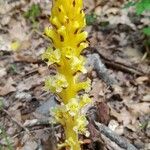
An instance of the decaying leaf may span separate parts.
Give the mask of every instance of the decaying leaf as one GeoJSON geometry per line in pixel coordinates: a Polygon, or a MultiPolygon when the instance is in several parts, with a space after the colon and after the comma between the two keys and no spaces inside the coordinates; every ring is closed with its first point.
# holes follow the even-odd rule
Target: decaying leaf
{"type": "Polygon", "coordinates": [[[12,78],[9,78],[6,83],[3,87],[0,87],[0,96],[4,96],[12,92],[16,91],[16,89],[14,85],[14,82],[12,78]]]}

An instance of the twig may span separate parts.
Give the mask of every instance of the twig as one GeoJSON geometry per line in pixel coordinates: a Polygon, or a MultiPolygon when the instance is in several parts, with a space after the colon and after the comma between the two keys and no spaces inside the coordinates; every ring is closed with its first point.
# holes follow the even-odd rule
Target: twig
{"type": "Polygon", "coordinates": [[[24,127],[31,128],[35,126],[46,125],[50,125],[50,119],[45,120],[47,119],[43,120],[33,119],[35,120],[26,121],[28,122],[24,123],[24,127]]]}
{"type": "Polygon", "coordinates": [[[12,116],[8,111],[3,108],[2,107],[2,111],[8,116],[9,116],[10,119],[22,129],[28,133],[29,134],[30,134],[29,130],[25,127],[19,122],[14,118],[12,116]]]}
{"type": "Polygon", "coordinates": [[[139,70],[138,69],[131,66],[129,66],[120,62],[116,62],[113,60],[111,60],[107,58],[96,49],[98,48],[93,47],[89,48],[91,49],[96,53],[99,55],[100,55],[101,59],[103,60],[106,65],[107,66],[113,68],[117,70],[123,71],[123,72],[132,74],[141,76],[142,75],[147,74],[139,70]]]}
{"type": "Polygon", "coordinates": [[[101,133],[102,134],[104,135],[112,141],[116,143],[118,146],[127,150],[137,150],[137,148],[133,145],[129,143],[126,139],[124,139],[115,133],[106,126],[100,123],[94,121],[94,126],[95,124],[96,129],[98,129],[101,133]]]}
{"type": "Polygon", "coordinates": [[[106,67],[102,61],[101,60],[100,56],[97,54],[96,53],[88,55],[88,64],[91,66],[92,65],[94,69],[94,71],[95,69],[98,75],[100,79],[101,77],[103,81],[104,80],[105,83],[109,86],[113,85],[114,84],[118,82],[113,78],[112,78],[108,75],[108,71],[106,67]]]}
{"type": "Polygon", "coordinates": [[[143,72],[136,69],[130,66],[128,66],[124,64],[118,62],[114,62],[110,60],[106,60],[106,58],[104,61],[106,65],[110,66],[108,67],[115,68],[117,70],[123,71],[123,72],[132,74],[139,75],[140,76],[145,74],[143,72]]]}

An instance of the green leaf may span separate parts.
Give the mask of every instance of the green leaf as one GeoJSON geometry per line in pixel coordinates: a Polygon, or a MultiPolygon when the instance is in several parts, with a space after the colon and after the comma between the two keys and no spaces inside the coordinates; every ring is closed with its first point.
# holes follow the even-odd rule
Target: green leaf
{"type": "Polygon", "coordinates": [[[108,21],[103,21],[105,22],[101,22],[98,24],[102,27],[106,27],[110,24],[109,23],[108,21]]]}
{"type": "Polygon", "coordinates": [[[39,17],[41,13],[41,9],[39,4],[33,4],[24,15],[27,19],[28,19],[33,23],[37,22],[36,21],[37,17],[39,17]]]}
{"type": "Polygon", "coordinates": [[[145,11],[150,11],[150,0],[140,0],[136,5],[136,12],[139,16],[141,14],[145,11]]]}
{"type": "Polygon", "coordinates": [[[96,23],[96,15],[92,13],[91,14],[87,14],[86,17],[86,24],[89,25],[93,25],[94,23],[95,21],[96,23]]]}
{"type": "Polygon", "coordinates": [[[150,36],[150,26],[148,27],[146,27],[142,30],[145,35],[150,36]]]}
{"type": "Polygon", "coordinates": [[[136,4],[136,2],[127,2],[129,3],[125,4],[123,8],[126,8],[124,9],[131,7],[131,6],[135,6],[136,4]]]}

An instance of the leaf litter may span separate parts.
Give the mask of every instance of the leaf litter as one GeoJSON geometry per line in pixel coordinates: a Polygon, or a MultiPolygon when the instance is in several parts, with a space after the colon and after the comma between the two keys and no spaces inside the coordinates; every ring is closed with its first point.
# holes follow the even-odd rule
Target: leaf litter
{"type": "MultiPolygon", "coordinates": [[[[92,89],[90,93],[94,101],[94,111],[98,116],[97,121],[108,126],[111,130],[127,139],[138,149],[149,149],[150,127],[150,103],[149,76],[148,76],[150,69],[148,59],[142,60],[145,51],[144,38],[138,30],[149,24],[149,20],[142,18],[138,20],[129,16],[130,12],[135,17],[132,9],[123,9],[124,0],[114,0],[100,2],[96,0],[91,1],[89,0],[84,1],[86,14],[94,13],[96,16],[87,28],[90,36],[89,39],[91,46],[96,49],[96,53],[100,55],[100,57],[107,68],[107,74],[115,79],[118,82],[109,86],[96,74],[95,70],[92,70],[92,89]],[[119,64],[142,71],[142,75],[137,75],[121,70],[115,66],[105,63],[108,61],[114,64],[119,64]]],[[[28,1],[21,0],[13,1],[6,1],[2,0],[0,3],[0,35],[0,79],[0,100],[8,107],[4,107],[16,120],[19,123],[23,125],[28,122],[33,124],[36,119],[37,123],[43,119],[49,120],[49,111],[48,107],[52,107],[59,103],[59,100],[50,101],[50,97],[51,93],[44,90],[44,80],[49,74],[54,72],[53,68],[47,69],[46,65],[41,59],[41,55],[49,43],[42,34],[43,34],[44,27],[49,25],[48,16],[50,13],[51,1],[36,1],[32,0],[28,1]],[[38,11],[38,7],[32,7],[33,4],[40,6],[40,12],[38,12],[38,16],[33,16],[29,19],[24,17],[24,13],[26,13],[29,9],[31,14],[32,9],[37,8],[33,11],[38,11]],[[19,46],[17,51],[12,51],[11,44],[14,42],[19,42],[19,46]],[[33,26],[33,20],[39,25],[33,26]]],[[[55,141],[53,137],[55,136],[56,140],[61,139],[62,141],[62,128],[60,127],[55,128],[47,124],[37,124],[29,128],[31,135],[27,133],[11,120],[7,115],[2,112],[0,115],[0,123],[4,128],[9,137],[15,150],[19,150],[30,149],[35,150],[40,147],[47,149],[52,146],[52,150],[57,149],[54,145],[55,141]]],[[[121,149],[121,148],[97,131],[90,121],[89,127],[91,134],[90,139],[85,139],[82,137],[86,143],[83,147],[87,150],[90,149],[94,150],[97,145],[103,149],[121,149]]],[[[4,140],[0,135],[0,143],[4,140]]],[[[7,148],[5,144],[3,144],[3,149],[7,148]]]]}

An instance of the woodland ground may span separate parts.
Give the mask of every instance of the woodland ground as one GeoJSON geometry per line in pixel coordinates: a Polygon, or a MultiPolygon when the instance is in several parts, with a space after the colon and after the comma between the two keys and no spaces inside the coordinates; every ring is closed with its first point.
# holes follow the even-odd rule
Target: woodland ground
{"type": "MultiPolygon", "coordinates": [[[[87,58],[89,54],[99,56],[97,61],[100,65],[93,68],[90,67],[87,75],[92,79],[92,89],[89,95],[93,96],[94,106],[87,112],[89,120],[89,130],[91,134],[90,138],[81,137],[84,143],[82,147],[86,150],[119,150],[127,149],[110,137],[111,135],[107,137],[105,133],[100,132],[93,124],[93,120],[112,130],[112,134],[116,132],[123,141],[128,140],[137,150],[150,150],[150,144],[150,82],[149,73],[150,69],[149,64],[149,54],[150,49],[146,43],[148,39],[140,30],[145,26],[150,24],[150,20],[145,17],[148,13],[141,16],[136,15],[133,8],[124,9],[125,0],[105,0],[103,1],[85,0],[84,8],[87,15],[88,25],[86,29],[89,33],[88,41],[91,47],[84,51],[87,58]]],[[[48,20],[50,14],[51,0],[0,0],[0,104],[1,108],[0,113],[0,150],[12,150],[11,145],[16,150],[56,150],[56,140],[62,141],[63,131],[60,126],[53,126],[49,124],[49,109],[57,105],[57,101],[52,94],[44,90],[44,79],[55,70],[51,67],[47,68],[46,63],[41,60],[41,55],[48,46],[51,45],[49,40],[42,34],[45,27],[50,25],[48,20]]]]}

